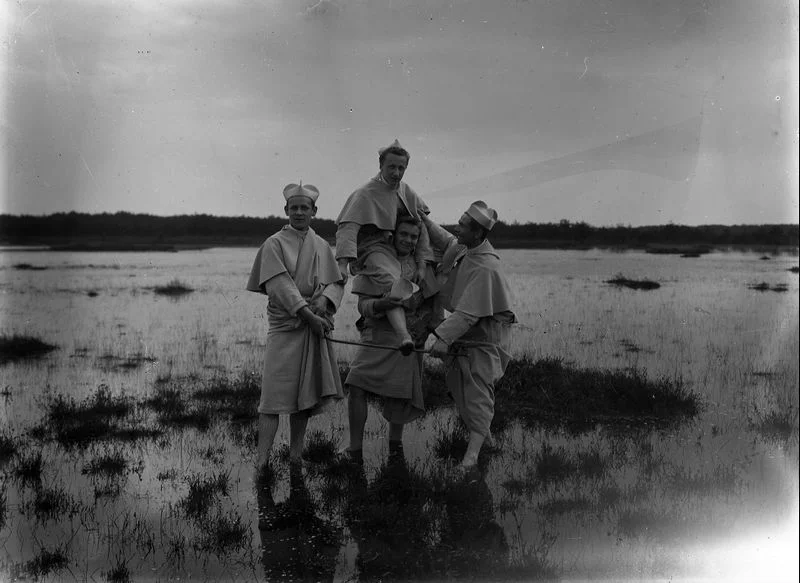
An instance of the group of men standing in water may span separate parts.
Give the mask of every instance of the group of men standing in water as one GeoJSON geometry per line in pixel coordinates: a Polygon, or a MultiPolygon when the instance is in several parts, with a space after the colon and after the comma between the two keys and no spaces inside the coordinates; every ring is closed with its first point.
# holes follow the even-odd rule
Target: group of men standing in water
{"type": "Polygon", "coordinates": [[[290,184],[283,189],[288,224],[264,241],[255,259],[246,289],[267,295],[269,325],[259,410],[258,467],[267,463],[278,428],[279,414],[290,415],[290,461],[300,462],[308,419],[348,395],[349,443],[342,453],[355,463],[361,462],[368,392],[383,400],[383,415],[389,423],[389,451],[401,450],[403,426],[424,413],[425,403],[422,370],[424,353],[444,361],[447,388],[469,433],[468,447],[459,467],[467,471],[476,466],[482,445],[489,437],[494,410],[494,386],[503,375],[510,357],[510,329],[516,320],[512,308],[512,296],[498,256],[487,237],[497,222],[497,212],[482,201],[473,202],[462,214],[453,235],[433,221],[422,198],[402,180],[411,156],[397,141],[379,151],[379,173],[349,196],[337,219],[336,251],[309,226],[317,211],[318,188],[309,184],[290,184]],[[329,333],[349,279],[358,301],[360,340],[347,377],[342,383],[329,333]]]}

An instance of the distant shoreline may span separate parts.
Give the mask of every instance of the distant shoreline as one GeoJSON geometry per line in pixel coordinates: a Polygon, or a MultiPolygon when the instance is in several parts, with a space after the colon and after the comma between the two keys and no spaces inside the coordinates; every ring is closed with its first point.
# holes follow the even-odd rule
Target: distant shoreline
{"type": "MultiPolygon", "coordinates": [[[[687,257],[697,257],[715,252],[748,252],[777,255],[779,254],[800,255],[800,248],[789,245],[759,244],[731,244],[725,245],[695,244],[648,243],[643,245],[590,243],[562,240],[507,240],[493,241],[489,238],[496,249],[563,250],[577,251],[602,250],[622,252],[629,251],[637,251],[657,255],[679,255],[687,257]]],[[[183,241],[174,242],[135,240],[126,238],[121,240],[87,241],[39,241],[27,243],[0,241],[0,251],[45,252],[150,252],[173,253],[184,251],[197,251],[215,248],[257,248],[262,241],[234,239],[183,241]]],[[[335,242],[329,239],[331,245],[335,242]]]]}

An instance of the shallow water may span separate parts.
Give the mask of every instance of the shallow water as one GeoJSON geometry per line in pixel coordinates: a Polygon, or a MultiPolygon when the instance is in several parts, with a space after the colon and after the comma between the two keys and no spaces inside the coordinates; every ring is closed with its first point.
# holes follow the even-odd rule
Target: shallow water
{"type": "MultiPolygon", "coordinates": [[[[54,577],[103,580],[110,569],[123,563],[135,579],[249,579],[292,574],[340,580],[459,578],[667,579],[788,580],[797,573],[798,499],[798,275],[789,272],[798,257],[716,252],[696,259],[636,252],[504,250],[500,253],[516,295],[515,355],[558,356],[581,368],[643,369],[650,377],[675,379],[702,397],[706,407],[697,419],[669,431],[614,431],[602,427],[578,434],[514,426],[498,437],[501,445],[475,483],[447,479],[447,463],[430,454],[437,437],[454,425],[452,410],[436,412],[413,424],[406,433],[404,460],[388,458],[382,419],[372,410],[367,428],[365,475],[352,476],[337,489],[312,463],[297,477],[282,465],[270,499],[254,487],[252,441],[240,442],[225,422],[214,422],[209,430],[186,429],[132,444],[98,443],[85,450],[65,450],[54,442],[42,444],[27,432],[44,418],[46,398],[63,393],[81,400],[106,383],[112,392],[142,399],[153,392],[157,379],[197,377],[181,385],[187,393],[209,379],[260,371],[266,329],[264,297],[243,291],[254,249],[214,249],[174,253],[56,253],[9,251],[0,252],[0,320],[3,334],[30,334],[60,347],[42,360],[3,364],[0,415],[4,429],[20,441],[18,454],[0,467],[5,495],[0,572],[13,574],[45,550],[63,549],[70,563],[54,577]],[[202,518],[187,516],[181,504],[188,492],[188,477],[226,474],[228,486],[202,518]],[[80,472],[90,459],[118,447],[136,468],[115,479],[119,492],[103,494],[102,481],[80,472]],[[51,518],[35,513],[37,490],[62,489],[73,502],[73,511],[51,518]],[[204,537],[222,517],[245,526],[237,546],[216,550],[204,537]],[[573,466],[560,475],[537,474],[537,456],[545,446],[562,451],[573,466]],[[42,449],[44,466],[41,486],[24,483],[16,473],[20,457],[42,449]],[[795,412],[792,429],[774,438],[760,423],[769,413],[795,412]],[[617,275],[660,282],[652,292],[621,289],[603,283],[617,275]],[[176,278],[196,291],[176,299],[158,296],[152,289],[176,278]],[[747,289],[761,282],[788,285],[786,293],[747,289]],[[113,366],[129,357],[140,364],[130,369],[113,366]],[[604,470],[580,464],[594,455],[604,470]],[[19,262],[47,269],[14,270],[19,262]]],[[[345,441],[346,409],[342,403],[330,416],[314,419],[308,428],[345,441]]],[[[354,302],[348,293],[336,321],[335,337],[356,340],[354,302]]],[[[347,362],[353,349],[339,345],[337,355],[347,362]]],[[[287,428],[282,420],[278,441],[286,439],[287,428]]]]}

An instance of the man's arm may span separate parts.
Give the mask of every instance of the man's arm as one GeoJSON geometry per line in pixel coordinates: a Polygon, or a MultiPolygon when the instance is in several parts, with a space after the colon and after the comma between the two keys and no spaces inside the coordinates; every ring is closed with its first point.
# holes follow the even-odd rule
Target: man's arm
{"type": "Polygon", "coordinates": [[[429,239],[430,243],[432,247],[442,252],[453,242],[456,240],[455,236],[429,218],[428,216],[423,214],[422,219],[426,228],[426,235],[429,239]]]}
{"type": "Polygon", "coordinates": [[[338,225],[336,236],[336,258],[340,273],[345,283],[348,277],[348,265],[357,258],[357,238],[360,227],[359,223],[349,222],[343,222],[338,225]]]}
{"type": "Polygon", "coordinates": [[[314,313],[300,293],[294,281],[285,271],[269,279],[263,284],[264,290],[270,300],[292,315],[306,322],[314,333],[319,336],[323,336],[330,328],[330,324],[324,319],[314,313]]]}

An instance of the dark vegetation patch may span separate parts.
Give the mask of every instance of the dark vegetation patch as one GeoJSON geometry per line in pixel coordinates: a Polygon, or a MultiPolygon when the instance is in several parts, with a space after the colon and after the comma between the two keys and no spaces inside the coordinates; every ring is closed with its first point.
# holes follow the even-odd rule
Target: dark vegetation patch
{"type": "Polygon", "coordinates": [[[66,552],[66,548],[59,547],[53,550],[42,549],[38,555],[29,561],[13,569],[18,572],[12,574],[12,580],[16,580],[22,578],[26,575],[32,576],[34,580],[38,580],[49,575],[58,573],[68,568],[69,564],[69,558],[66,552]]]}
{"type": "Polygon", "coordinates": [[[800,266],[794,266],[788,269],[788,271],[792,273],[796,274],[800,273],[800,266]]]}
{"type": "Polygon", "coordinates": [[[250,526],[243,521],[240,515],[218,512],[214,518],[204,524],[204,528],[200,529],[200,533],[194,545],[196,549],[202,552],[210,552],[220,557],[249,547],[252,537],[250,526]]]}
{"type": "Polygon", "coordinates": [[[701,256],[701,253],[693,252],[686,252],[688,253],[683,253],[679,256],[682,258],[697,258],[701,256]]]}
{"type": "Polygon", "coordinates": [[[12,267],[17,270],[26,270],[37,271],[46,270],[48,266],[41,266],[35,265],[28,263],[15,263],[12,267]]]}
{"type": "Polygon", "coordinates": [[[773,260],[772,259],[772,257],[767,255],[762,255],[759,259],[763,261],[773,260]]]}
{"type": "Polygon", "coordinates": [[[44,467],[43,459],[41,452],[26,453],[18,456],[16,466],[14,469],[14,475],[24,483],[40,484],[44,467]]]}
{"type": "Polygon", "coordinates": [[[53,439],[66,448],[77,446],[83,447],[100,440],[134,441],[139,439],[156,437],[162,433],[156,428],[143,426],[128,419],[135,410],[135,402],[124,395],[114,396],[108,385],[101,384],[94,393],[82,401],[60,394],[53,397],[44,405],[47,410],[46,418],[37,426],[31,429],[30,434],[37,439],[53,439]]]}
{"type": "Polygon", "coordinates": [[[321,430],[315,429],[307,434],[305,446],[302,458],[309,462],[319,464],[330,462],[335,459],[337,452],[337,443],[330,437],[321,430]]]}
{"type": "Polygon", "coordinates": [[[0,434],[0,464],[3,464],[10,460],[18,451],[18,446],[14,436],[10,434],[7,430],[3,430],[0,434]]]}
{"type": "Polygon", "coordinates": [[[749,290],[759,291],[788,292],[788,285],[784,283],[779,283],[771,286],[769,283],[763,281],[755,284],[750,284],[747,286],[749,290]]]}
{"type": "Polygon", "coordinates": [[[179,389],[173,386],[159,385],[153,395],[144,401],[143,405],[152,409],[157,413],[159,423],[166,426],[179,428],[184,427],[194,427],[201,431],[205,431],[210,428],[212,420],[212,408],[207,404],[197,404],[189,403],[179,389]]]}
{"type": "Polygon", "coordinates": [[[127,566],[127,562],[119,557],[112,568],[107,572],[107,581],[110,583],[127,583],[132,581],[131,575],[127,566]]]}
{"type": "Polygon", "coordinates": [[[660,288],[662,286],[657,282],[648,279],[636,280],[630,279],[620,275],[618,275],[613,278],[604,282],[605,283],[619,287],[625,287],[630,289],[647,291],[660,288]]]}
{"type": "Polygon", "coordinates": [[[55,487],[45,487],[41,488],[36,488],[33,500],[23,503],[22,508],[23,512],[32,511],[37,518],[43,521],[53,519],[57,519],[64,515],[74,515],[78,513],[80,509],[79,505],[65,490],[55,487]]]}
{"type": "Polygon", "coordinates": [[[147,363],[153,363],[158,361],[155,357],[148,356],[138,353],[129,356],[121,357],[109,354],[99,357],[99,368],[108,371],[123,371],[136,369],[147,363]]]}
{"type": "Polygon", "coordinates": [[[56,349],[57,346],[44,342],[37,338],[31,336],[14,334],[10,336],[0,336],[0,365],[10,362],[22,360],[39,358],[56,349]]]}
{"type": "Polygon", "coordinates": [[[94,290],[91,290],[87,292],[87,296],[90,297],[96,297],[100,294],[98,292],[94,290]]]}
{"type": "Polygon", "coordinates": [[[791,405],[789,405],[779,410],[773,410],[765,412],[756,411],[755,418],[750,421],[750,427],[759,434],[767,439],[779,442],[787,442],[793,439],[797,440],[799,431],[798,424],[798,409],[791,405]]]}
{"type": "Polygon", "coordinates": [[[216,413],[226,416],[230,422],[237,424],[245,424],[254,422],[258,419],[257,406],[261,391],[261,379],[258,374],[244,372],[236,378],[232,379],[221,377],[216,378],[209,382],[207,386],[194,392],[192,396],[194,400],[206,403],[214,409],[216,413]]]}
{"type": "Polygon", "coordinates": [[[662,254],[699,256],[713,252],[713,247],[709,245],[667,245],[651,244],[653,245],[646,245],[645,252],[649,254],[662,254]]]}
{"type": "Polygon", "coordinates": [[[185,511],[188,516],[196,518],[202,518],[206,516],[211,506],[215,503],[219,496],[227,496],[229,491],[230,483],[229,474],[224,472],[220,472],[214,475],[206,476],[195,474],[187,477],[187,481],[189,488],[187,496],[179,501],[179,506],[185,511]]]}
{"type": "Polygon", "coordinates": [[[171,297],[181,297],[195,291],[194,289],[188,286],[177,279],[174,279],[167,284],[160,286],[156,286],[152,288],[155,294],[171,297]]]}
{"type": "Polygon", "coordinates": [[[96,476],[100,475],[105,476],[118,476],[123,474],[130,466],[129,462],[119,450],[115,452],[101,455],[94,458],[84,465],[82,473],[87,475],[96,476]]]}
{"type": "Polygon", "coordinates": [[[494,428],[497,433],[511,422],[518,420],[525,426],[552,425],[576,429],[587,429],[599,424],[627,427],[655,426],[664,427],[693,417],[700,411],[701,405],[698,397],[684,388],[683,384],[664,378],[650,381],[644,372],[636,369],[616,370],[581,370],[567,365],[559,358],[546,358],[536,361],[525,357],[511,361],[503,378],[496,387],[496,395],[494,428]]]}

